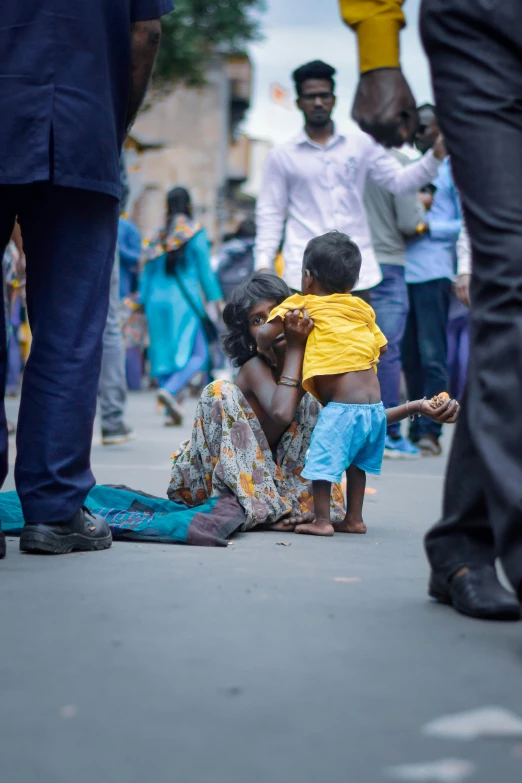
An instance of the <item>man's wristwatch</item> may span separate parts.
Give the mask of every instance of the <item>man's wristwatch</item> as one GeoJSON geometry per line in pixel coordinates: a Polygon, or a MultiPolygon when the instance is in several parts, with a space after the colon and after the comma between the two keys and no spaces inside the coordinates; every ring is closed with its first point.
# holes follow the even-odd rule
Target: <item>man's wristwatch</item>
{"type": "Polygon", "coordinates": [[[416,232],[417,236],[422,236],[428,233],[429,233],[429,224],[425,222],[421,222],[417,224],[416,228],[416,232]]]}

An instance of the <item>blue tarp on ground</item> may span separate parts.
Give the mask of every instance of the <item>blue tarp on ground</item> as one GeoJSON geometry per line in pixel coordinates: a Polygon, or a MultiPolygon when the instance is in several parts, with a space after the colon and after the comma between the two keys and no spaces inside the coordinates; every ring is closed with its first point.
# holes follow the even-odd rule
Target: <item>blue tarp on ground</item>
{"type": "MultiPolygon", "coordinates": [[[[163,498],[159,498],[125,487],[97,485],[88,495],[86,506],[93,512],[106,518],[115,540],[147,541],[163,543],[175,543],[204,546],[226,546],[228,537],[244,523],[244,514],[235,497],[231,495],[210,499],[195,508],[190,508],[163,498]]],[[[0,517],[3,531],[9,535],[19,535],[24,523],[20,502],[16,491],[0,493],[0,517]]]]}

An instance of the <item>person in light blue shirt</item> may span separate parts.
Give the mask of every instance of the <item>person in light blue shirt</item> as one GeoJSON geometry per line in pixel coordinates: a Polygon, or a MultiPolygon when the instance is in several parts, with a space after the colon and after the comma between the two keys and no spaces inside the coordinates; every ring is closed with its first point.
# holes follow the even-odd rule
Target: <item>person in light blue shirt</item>
{"type": "MultiPolygon", "coordinates": [[[[462,216],[459,195],[453,180],[449,158],[445,158],[433,183],[434,193],[431,206],[426,214],[426,229],[422,236],[408,243],[406,252],[405,278],[408,285],[409,304],[410,308],[402,349],[403,366],[410,399],[429,398],[448,389],[447,342],[447,326],[452,287],[456,266],[456,244],[462,225],[462,216]]],[[[417,419],[410,426],[410,438],[426,456],[438,456],[441,452],[440,444],[441,426],[433,421],[417,419]]],[[[439,131],[434,107],[427,104],[418,108],[421,132],[415,144],[422,153],[430,148],[439,131]]]]}
{"type": "Polygon", "coordinates": [[[137,290],[138,286],[138,278],[139,264],[142,248],[142,238],[139,230],[133,221],[124,214],[119,217],[118,232],[118,245],[120,268],[120,298],[124,298],[137,290]]]}

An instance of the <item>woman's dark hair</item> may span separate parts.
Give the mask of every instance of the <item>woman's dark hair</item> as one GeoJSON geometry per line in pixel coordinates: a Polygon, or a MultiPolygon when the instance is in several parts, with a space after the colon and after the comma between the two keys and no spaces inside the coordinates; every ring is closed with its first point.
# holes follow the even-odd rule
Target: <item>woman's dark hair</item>
{"type": "Polygon", "coordinates": [[[188,217],[191,215],[191,200],[189,192],[184,187],[175,187],[168,192],[167,197],[167,224],[170,224],[174,217],[178,215],[184,215],[188,217]]]}
{"type": "MultiPolygon", "coordinates": [[[[167,235],[171,231],[175,218],[179,215],[191,216],[191,201],[189,192],[184,187],[175,187],[168,192],[167,197],[167,218],[166,229],[167,235]]],[[[166,267],[165,267],[167,275],[173,275],[176,268],[184,256],[185,250],[184,245],[182,247],[172,250],[167,254],[166,267]]]]}
{"type": "Polygon", "coordinates": [[[274,274],[266,272],[256,272],[247,279],[238,285],[233,291],[223,313],[223,319],[228,331],[222,341],[224,353],[232,360],[232,364],[237,367],[243,365],[257,354],[256,346],[252,346],[253,341],[249,331],[249,315],[252,308],[255,304],[264,300],[273,300],[278,305],[291,295],[291,291],[285,282],[274,274]]]}
{"type": "Polygon", "coordinates": [[[359,278],[362,260],[359,248],[347,235],[337,231],[332,231],[310,240],[305,250],[303,260],[303,268],[309,271],[311,275],[322,287],[329,294],[350,292],[355,286],[359,278]]]}
{"type": "Polygon", "coordinates": [[[302,65],[293,72],[292,77],[294,81],[297,94],[299,97],[301,94],[301,89],[304,82],[310,79],[317,79],[326,80],[330,82],[332,93],[335,89],[335,82],[333,78],[337,71],[330,65],[322,61],[316,60],[302,65]]]}

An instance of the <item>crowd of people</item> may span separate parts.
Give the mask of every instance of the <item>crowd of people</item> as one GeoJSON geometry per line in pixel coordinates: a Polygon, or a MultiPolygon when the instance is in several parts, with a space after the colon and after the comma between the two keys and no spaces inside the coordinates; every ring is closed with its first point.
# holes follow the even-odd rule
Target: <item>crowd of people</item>
{"type": "MultiPolygon", "coordinates": [[[[159,215],[157,233],[143,243],[139,228],[125,212],[128,191],[124,161],[121,166],[123,196],[118,231],[118,245],[112,277],[109,314],[105,331],[99,395],[103,443],[109,445],[134,439],[134,432],[124,420],[126,388],[141,389],[145,371],[158,388],[158,399],[166,413],[166,424],[180,425],[183,420],[183,402],[189,388],[202,388],[209,382],[218,353],[211,348],[219,336],[219,323],[209,319],[207,304],[215,302],[219,316],[236,285],[256,268],[273,269],[281,245],[285,280],[294,291],[299,289],[303,250],[309,239],[333,228],[351,235],[362,250],[363,267],[355,291],[374,307],[378,324],[387,338],[388,350],[379,363],[378,374],[384,406],[395,407],[400,403],[402,370],[406,384],[403,393],[412,398],[430,397],[447,387],[458,400],[462,395],[467,364],[469,296],[463,281],[469,278],[469,251],[466,247],[459,199],[447,157],[437,172],[436,155],[415,165],[399,150],[388,153],[362,136],[337,134],[331,117],[335,102],[334,68],[317,60],[295,70],[294,77],[299,104],[306,124],[300,137],[273,151],[268,160],[258,208],[258,227],[252,218],[242,221],[234,235],[225,238],[214,265],[211,261],[211,245],[204,229],[196,219],[188,190],[176,186],[167,195],[164,217],[159,215]],[[348,155],[350,170],[339,175],[339,161],[348,155]],[[126,344],[124,349],[119,325],[122,319],[126,344]]],[[[387,428],[385,457],[409,459],[440,454],[441,424],[423,418],[412,422],[406,437],[397,423],[387,428]]],[[[418,151],[426,156],[440,137],[434,106],[419,106],[420,127],[414,142],[418,151]]],[[[11,317],[10,378],[20,374],[20,297],[15,297],[11,317]]]]}
{"type": "MultiPolygon", "coordinates": [[[[95,481],[89,464],[96,399],[100,399],[103,444],[121,443],[135,436],[125,419],[126,386],[141,386],[144,356],[169,424],[181,424],[183,395],[196,376],[203,385],[191,438],[175,455],[168,496],[192,507],[217,494],[231,494],[242,508],[245,529],[263,526],[316,535],[367,532],[362,514],[366,473],[380,473],[383,458],[438,457],[442,424],[460,421],[448,469],[443,519],[425,538],[432,573],[430,595],[471,616],[519,619],[520,602],[498,583],[493,560],[499,553],[514,589],[522,594],[519,550],[520,492],[517,428],[506,424],[506,412],[516,418],[519,385],[506,376],[519,345],[518,225],[504,180],[479,160],[481,129],[475,120],[468,122],[468,147],[463,143],[464,107],[475,99],[490,133],[502,134],[508,148],[517,135],[492,98],[510,88],[500,77],[486,100],[479,86],[479,63],[468,59],[470,34],[490,52],[488,79],[512,56],[489,29],[510,41],[520,27],[516,12],[491,19],[492,9],[459,0],[459,14],[440,13],[439,0],[424,3],[422,27],[439,105],[416,105],[399,66],[398,34],[403,22],[400,0],[340,0],[342,16],[358,35],[361,75],[353,115],[365,133],[341,134],[334,124],[335,68],[318,60],[303,65],[292,74],[305,127],[297,137],[272,150],[266,163],[255,226],[246,220],[226,242],[213,270],[208,237],[196,217],[188,190],[179,186],[170,191],[158,233],[143,245],[137,228],[125,213],[125,174],[120,155],[124,138],[143,100],[159,45],[161,16],[173,10],[171,0],[134,0],[93,20],[87,0],[75,7],[83,36],[71,45],[76,67],[57,55],[64,22],[32,2],[29,8],[0,11],[6,29],[22,28],[30,15],[41,27],[40,45],[0,52],[3,166],[0,176],[0,249],[4,250],[4,317],[0,318],[1,387],[17,388],[22,323],[27,333],[17,439],[15,478],[25,521],[20,541],[21,551],[54,553],[110,548],[112,538],[107,522],[83,505],[95,481]],[[212,381],[211,345],[218,341],[220,315],[224,322],[223,350],[238,372],[231,381],[212,381]],[[414,143],[420,156],[412,161],[396,150],[406,142],[414,143]],[[470,296],[471,258],[467,230],[473,243],[473,290],[470,296]],[[26,106],[38,107],[36,118],[27,124],[26,106]],[[15,66],[29,74],[21,90],[15,66]],[[217,318],[210,319],[206,306],[213,301],[217,318]],[[399,427],[404,419],[411,420],[407,436],[399,427]],[[48,46],[56,56],[40,57],[48,46]],[[465,492],[456,477],[465,475],[465,492]]],[[[2,427],[2,479],[7,473],[7,425],[2,427]]],[[[0,558],[6,551],[0,534],[0,558]]]]}
{"type": "MultiPolygon", "coordinates": [[[[126,210],[129,192],[124,154],[120,158],[121,195],[116,254],[110,282],[109,310],[104,331],[99,393],[102,444],[113,445],[134,439],[135,433],[125,420],[127,389],[140,390],[145,383],[155,386],[168,425],[182,425],[187,390],[201,390],[211,381],[216,357],[225,356],[235,386],[220,387],[222,404],[242,410],[237,388],[248,400],[257,384],[262,363],[257,362],[251,390],[241,384],[248,374],[231,336],[237,326],[231,319],[238,297],[258,306],[254,291],[266,283],[265,299],[275,305],[302,288],[303,255],[309,240],[335,230],[341,239],[349,234],[362,261],[337,293],[354,290],[361,307],[374,307],[382,351],[378,365],[379,390],[374,393],[384,410],[398,410],[403,392],[413,400],[428,399],[447,388],[461,393],[467,361],[461,338],[467,331],[467,309],[458,311],[459,328],[454,330],[451,359],[448,346],[450,304],[462,274],[461,259],[470,256],[462,242],[463,230],[459,201],[432,105],[419,106],[420,129],[414,142],[422,156],[416,163],[395,149],[388,153],[363,134],[338,135],[331,117],[335,104],[334,68],[317,60],[297,69],[293,75],[305,126],[299,137],[272,151],[266,164],[256,221],[248,217],[224,241],[212,260],[210,239],[196,218],[188,189],[178,186],[168,192],[157,232],[145,240],[126,210]],[[285,279],[279,284],[261,274],[276,271],[285,279]],[[224,330],[220,323],[227,301],[231,302],[224,330]],[[214,349],[224,335],[224,354],[214,349]],[[208,304],[215,303],[214,320],[209,317],[208,304]],[[450,362],[454,370],[455,380],[449,378],[450,362]],[[407,387],[401,391],[403,372],[407,387]]],[[[24,293],[25,265],[21,232],[18,222],[4,256],[9,337],[10,390],[16,394],[27,353],[22,354],[21,328],[28,329],[24,293]]],[[[411,418],[408,436],[401,434],[401,424],[388,414],[384,445],[385,457],[406,458],[440,454],[439,439],[444,418],[430,415],[411,418]]],[[[277,521],[285,504],[279,488],[271,503],[253,498],[245,510],[248,526],[277,521]]],[[[364,530],[361,509],[350,511],[350,497],[362,503],[360,469],[352,465],[345,529],[364,530]]],[[[273,434],[259,411],[259,400],[250,400],[271,448],[278,443],[283,429],[294,420],[295,404],[273,434]]],[[[315,505],[310,491],[301,489],[290,519],[312,520],[315,505]]],[[[310,399],[301,407],[300,429],[307,418],[307,432],[302,442],[308,447],[320,408],[310,399]]],[[[195,502],[202,476],[194,482],[169,490],[195,502]]],[[[253,469],[235,454],[231,464],[232,475],[252,475],[253,469]]],[[[340,529],[341,490],[337,487],[337,502],[331,499],[336,527],[340,529]]],[[[214,386],[199,401],[214,400],[214,386]]],[[[180,456],[174,474],[187,470],[180,456]]],[[[263,347],[253,343],[249,360],[263,347]]],[[[295,462],[295,444],[286,461],[295,462]]],[[[331,421],[322,427],[330,431],[338,426],[331,421]]],[[[320,254],[318,269],[328,263],[320,254]]],[[[308,530],[321,531],[310,520],[308,530]]],[[[248,496],[239,488],[243,504],[248,496]]],[[[305,310],[303,302],[292,305],[305,310]]]]}

